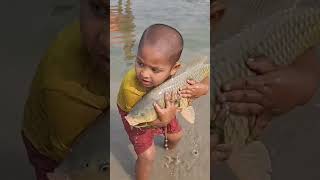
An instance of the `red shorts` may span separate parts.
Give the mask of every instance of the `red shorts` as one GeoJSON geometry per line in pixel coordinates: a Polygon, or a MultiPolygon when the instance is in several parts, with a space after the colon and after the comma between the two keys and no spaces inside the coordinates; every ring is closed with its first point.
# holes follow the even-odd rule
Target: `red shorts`
{"type": "Polygon", "coordinates": [[[57,166],[58,168],[59,163],[54,160],[53,160],[42,154],[37,150],[23,133],[22,132],[22,137],[27,153],[30,163],[34,166],[36,177],[37,180],[49,180],[47,176],[47,173],[52,172],[54,171],[57,166]]]}
{"type": "MultiPolygon", "coordinates": [[[[121,116],[122,121],[124,125],[124,127],[128,135],[129,139],[133,145],[136,153],[138,155],[142,153],[150,147],[153,143],[154,137],[158,135],[164,135],[165,133],[165,128],[137,128],[130,126],[125,117],[128,113],[124,111],[118,106],[118,109],[121,116]]],[[[177,133],[181,131],[181,127],[179,124],[177,119],[175,118],[168,124],[167,129],[167,133],[170,134],[177,133]]]]}

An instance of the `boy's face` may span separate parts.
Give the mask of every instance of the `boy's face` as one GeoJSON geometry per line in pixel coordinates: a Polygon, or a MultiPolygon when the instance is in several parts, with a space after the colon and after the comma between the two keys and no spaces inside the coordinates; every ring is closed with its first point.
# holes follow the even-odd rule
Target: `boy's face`
{"type": "Polygon", "coordinates": [[[107,6],[107,0],[81,0],[80,17],[80,25],[82,37],[84,44],[87,49],[94,64],[99,66],[104,71],[108,71],[110,62],[109,57],[109,25],[108,27],[109,22],[107,6]]]}
{"type": "Polygon", "coordinates": [[[138,81],[146,88],[152,88],[158,86],[170,77],[176,73],[180,66],[180,65],[181,64],[170,61],[168,57],[158,49],[154,47],[146,46],[139,49],[135,65],[135,68],[137,76],[138,81]]]}

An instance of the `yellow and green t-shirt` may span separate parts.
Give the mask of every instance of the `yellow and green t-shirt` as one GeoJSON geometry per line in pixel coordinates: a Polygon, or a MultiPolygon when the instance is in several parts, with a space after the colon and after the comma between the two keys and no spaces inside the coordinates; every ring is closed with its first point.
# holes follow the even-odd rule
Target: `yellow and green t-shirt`
{"type": "Polygon", "coordinates": [[[122,110],[126,112],[130,112],[134,105],[141,99],[143,95],[145,95],[147,91],[146,90],[138,81],[136,77],[136,73],[134,68],[131,68],[124,77],[121,84],[118,94],[117,100],[117,104],[121,109],[122,110]]]}
{"type": "Polygon", "coordinates": [[[109,107],[109,93],[107,93],[109,86],[108,73],[92,70],[93,65],[85,48],[82,46],[79,22],[76,22],[62,31],[47,52],[38,66],[37,71],[31,85],[29,96],[25,105],[24,116],[22,131],[39,152],[54,160],[61,161],[70,150],[71,145],[74,141],[105,109],[109,107]]]}

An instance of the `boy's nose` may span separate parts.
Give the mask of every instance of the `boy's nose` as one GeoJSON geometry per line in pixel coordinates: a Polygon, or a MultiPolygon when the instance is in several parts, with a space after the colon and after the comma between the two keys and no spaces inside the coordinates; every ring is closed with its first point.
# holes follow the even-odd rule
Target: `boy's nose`
{"type": "Polygon", "coordinates": [[[141,76],[143,79],[148,78],[150,77],[150,73],[149,73],[147,68],[143,68],[141,71],[141,76]]]}

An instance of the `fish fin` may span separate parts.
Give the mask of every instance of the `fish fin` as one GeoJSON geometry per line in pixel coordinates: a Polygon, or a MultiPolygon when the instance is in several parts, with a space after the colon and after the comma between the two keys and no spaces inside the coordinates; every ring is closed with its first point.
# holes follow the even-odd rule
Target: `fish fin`
{"type": "Polygon", "coordinates": [[[138,123],[134,121],[134,120],[131,116],[127,115],[126,114],[125,118],[127,122],[128,122],[130,126],[134,126],[138,124],[138,123]]]}
{"type": "Polygon", "coordinates": [[[183,109],[189,106],[190,106],[188,98],[183,98],[181,97],[178,102],[177,104],[180,109],[183,109]]]}
{"type": "Polygon", "coordinates": [[[187,121],[192,124],[194,124],[195,120],[195,112],[193,107],[191,106],[189,106],[187,107],[183,109],[182,109],[180,113],[183,118],[187,121]]]}

